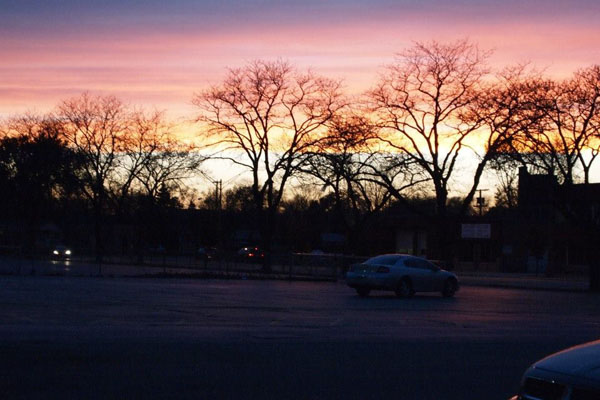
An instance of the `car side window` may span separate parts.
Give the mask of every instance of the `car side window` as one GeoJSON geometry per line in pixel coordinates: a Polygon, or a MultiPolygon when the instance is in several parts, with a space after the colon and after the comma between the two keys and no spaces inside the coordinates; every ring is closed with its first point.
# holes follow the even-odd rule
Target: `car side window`
{"type": "Polygon", "coordinates": [[[429,270],[429,268],[426,261],[422,259],[416,258],[415,261],[416,267],[423,270],[429,270]]]}
{"type": "Polygon", "coordinates": [[[441,269],[440,267],[433,263],[429,261],[425,260],[429,269],[433,271],[437,271],[441,269]]]}
{"type": "Polygon", "coordinates": [[[370,265],[395,265],[398,259],[398,256],[392,255],[385,255],[381,256],[378,256],[370,259],[365,262],[365,264],[370,265]]]}
{"type": "Polygon", "coordinates": [[[420,268],[432,271],[436,271],[438,269],[435,265],[428,261],[424,259],[417,259],[418,264],[419,262],[420,268]]]}
{"type": "Polygon", "coordinates": [[[405,260],[405,265],[411,268],[416,268],[424,270],[433,270],[436,268],[431,263],[426,260],[420,258],[412,257],[405,260]]]}

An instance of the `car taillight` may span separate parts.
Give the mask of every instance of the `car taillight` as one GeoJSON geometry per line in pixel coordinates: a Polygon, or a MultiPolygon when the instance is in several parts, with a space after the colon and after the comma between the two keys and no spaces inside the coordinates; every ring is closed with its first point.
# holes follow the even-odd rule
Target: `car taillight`
{"type": "Polygon", "coordinates": [[[379,267],[376,272],[379,273],[389,273],[390,269],[387,267],[382,267],[384,266],[380,267],[379,267]]]}

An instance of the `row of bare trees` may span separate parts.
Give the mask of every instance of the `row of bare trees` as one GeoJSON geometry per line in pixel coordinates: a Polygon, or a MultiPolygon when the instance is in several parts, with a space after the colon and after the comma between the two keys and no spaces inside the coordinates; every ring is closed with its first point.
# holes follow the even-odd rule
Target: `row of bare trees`
{"type": "MultiPolygon", "coordinates": [[[[176,139],[172,126],[161,112],[149,112],[126,105],[113,96],[95,96],[83,92],[81,96],[62,101],[53,113],[45,115],[27,115],[10,119],[4,125],[2,131],[0,166],[2,170],[1,186],[9,189],[11,175],[23,177],[19,180],[13,180],[18,187],[49,168],[54,174],[53,180],[42,183],[51,194],[46,198],[79,198],[85,200],[93,211],[95,246],[96,254],[100,259],[103,253],[104,221],[107,215],[131,213],[132,198],[149,205],[158,202],[164,193],[171,193],[182,184],[183,180],[194,174],[203,159],[189,147],[176,139]],[[22,154],[27,152],[35,154],[30,159],[46,158],[46,162],[29,166],[22,154]],[[49,159],[51,148],[62,148],[61,160],[49,159]]],[[[26,198],[31,196],[39,189],[27,186],[21,197],[26,198]]],[[[36,210],[25,210],[26,215],[36,210]]],[[[35,222],[43,220],[42,215],[35,222]]]]}
{"type": "Polygon", "coordinates": [[[333,192],[339,207],[349,211],[351,223],[360,226],[360,218],[382,208],[391,199],[404,202],[416,192],[436,197],[436,208],[433,218],[441,222],[446,217],[449,194],[458,181],[470,181],[461,202],[461,216],[468,212],[483,175],[488,170],[494,170],[507,185],[505,195],[514,203],[514,182],[507,167],[527,166],[533,171],[557,174],[561,183],[568,185],[578,181],[581,170],[583,183],[589,183],[591,166],[598,155],[600,134],[600,66],[579,70],[571,78],[560,81],[549,79],[525,66],[517,66],[492,74],[487,64],[489,54],[467,40],[452,43],[419,43],[398,55],[395,61],[384,70],[374,88],[359,99],[351,99],[343,94],[338,81],[296,71],[288,63],[256,61],[242,68],[230,70],[225,80],[194,97],[194,104],[198,106],[201,137],[223,151],[218,155],[246,168],[252,177],[252,194],[261,218],[266,247],[270,242],[272,220],[290,179],[310,177],[333,192]]]}
{"type": "MultiPolygon", "coordinates": [[[[562,184],[589,183],[591,168],[599,153],[600,125],[600,65],[582,69],[564,81],[550,79],[524,65],[508,68],[493,74],[488,65],[489,53],[466,40],[449,43],[418,43],[401,53],[381,73],[377,84],[360,98],[345,95],[340,81],[301,71],[284,61],[254,61],[243,67],[229,70],[224,80],[192,97],[198,111],[195,121],[199,138],[195,148],[181,144],[173,133],[173,127],[162,113],[134,109],[112,96],[83,95],[62,102],[52,114],[42,117],[18,117],[3,125],[4,138],[49,136],[72,151],[77,190],[88,199],[95,216],[97,237],[101,237],[103,215],[110,206],[119,213],[133,193],[154,200],[167,189],[180,185],[186,178],[196,174],[209,148],[212,158],[224,159],[247,171],[250,194],[267,253],[274,234],[274,221],[290,185],[309,182],[331,193],[349,235],[359,231],[369,217],[393,201],[408,203],[415,196],[433,196],[436,206],[429,218],[441,223],[447,215],[451,193],[461,193],[459,215],[467,214],[485,171],[496,171],[504,191],[496,198],[515,205],[514,170],[521,165],[537,172],[555,173],[562,184]]],[[[55,192],[67,191],[57,186],[55,192]]]]}

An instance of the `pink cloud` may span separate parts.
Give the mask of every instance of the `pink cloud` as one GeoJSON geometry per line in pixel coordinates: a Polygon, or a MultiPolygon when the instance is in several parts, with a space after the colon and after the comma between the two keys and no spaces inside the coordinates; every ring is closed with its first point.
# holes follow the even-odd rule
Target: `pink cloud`
{"type": "Polygon", "coordinates": [[[500,20],[477,20],[472,16],[447,18],[440,14],[425,15],[414,12],[405,14],[400,18],[395,14],[377,21],[371,19],[363,22],[355,19],[308,27],[298,24],[266,26],[258,30],[252,26],[229,27],[219,30],[178,32],[172,29],[148,32],[138,27],[123,29],[114,33],[82,32],[79,36],[19,37],[3,37],[0,49],[0,58],[4,61],[0,69],[0,114],[20,111],[26,108],[46,108],[67,96],[85,90],[111,92],[132,102],[157,105],[181,114],[191,111],[189,104],[193,93],[223,78],[227,66],[240,66],[251,59],[285,57],[302,68],[311,67],[317,72],[333,77],[343,78],[350,92],[359,93],[373,84],[381,66],[392,61],[394,54],[411,45],[412,41],[447,40],[469,37],[483,48],[495,48],[491,63],[497,67],[520,62],[529,61],[556,76],[566,76],[576,69],[600,61],[600,50],[596,42],[600,29],[597,25],[583,24],[577,19],[536,19],[532,17],[514,18],[507,22],[500,20]]]}

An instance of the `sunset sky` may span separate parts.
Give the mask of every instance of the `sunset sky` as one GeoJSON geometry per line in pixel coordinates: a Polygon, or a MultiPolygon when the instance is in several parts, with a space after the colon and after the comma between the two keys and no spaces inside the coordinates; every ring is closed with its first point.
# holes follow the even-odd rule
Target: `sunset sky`
{"type": "Polygon", "coordinates": [[[483,48],[496,50],[490,62],[495,67],[529,61],[553,76],[565,76],[577,68],[600,62],[600,2],[593,0],[563,1],[519,1],[463,0],[448,2],[440,0],[380,0],[368,1],[350,0],[288,2],[268,0],[233,1],[151,0],[147,1],[97,0],[88,1],[68,0],[56,1],[0,0],[0,117],[31,110],[48,111],[60,100],[85,91],[114,94],[129,102],[168,110],[170,116],[185,118],[194,113],[190,104],[193,93],[223,78],[226,67],[239,66],[252,59],[285,58],[300,67],[312,67],[316,72],[344,80],[348,92],[359,93],[373,84],[381,66],[392,61],[395,54],[416,41],[438,40],[442,41],[468,37],[483,48]]]}

